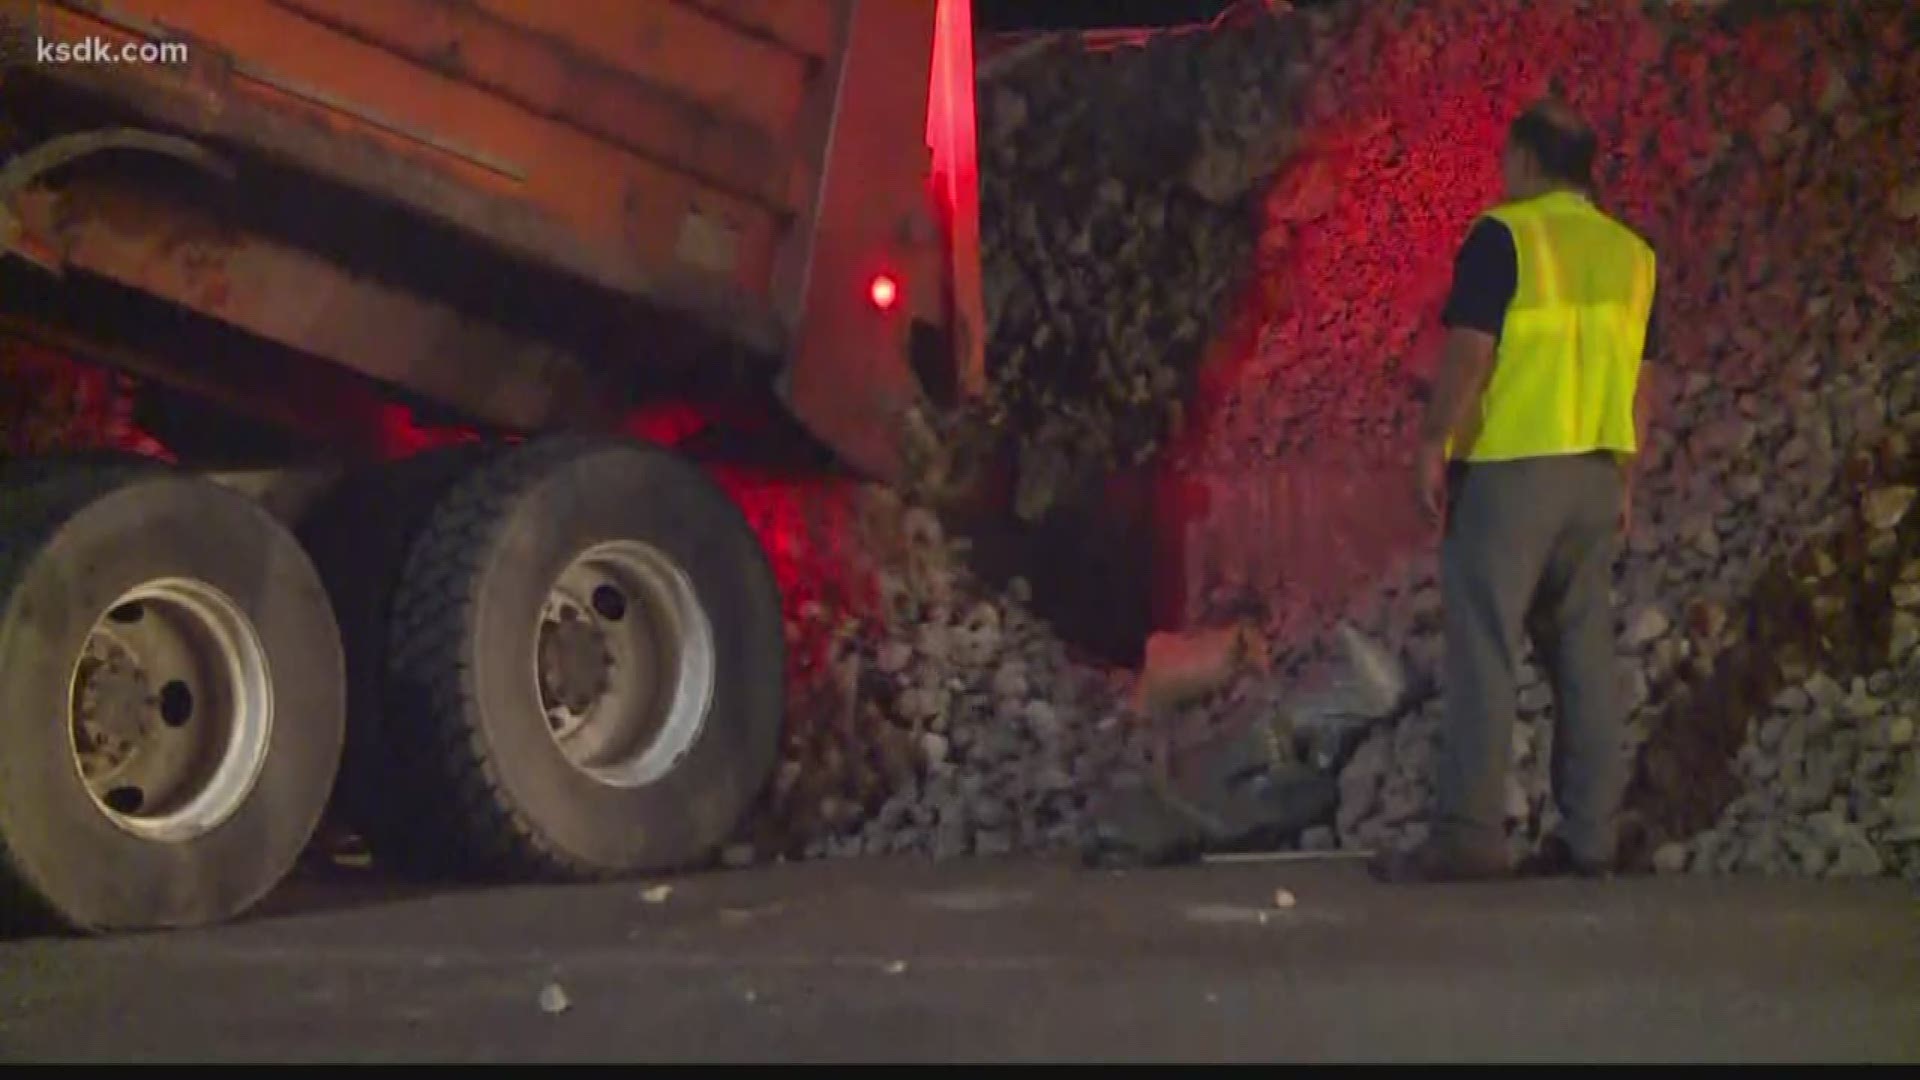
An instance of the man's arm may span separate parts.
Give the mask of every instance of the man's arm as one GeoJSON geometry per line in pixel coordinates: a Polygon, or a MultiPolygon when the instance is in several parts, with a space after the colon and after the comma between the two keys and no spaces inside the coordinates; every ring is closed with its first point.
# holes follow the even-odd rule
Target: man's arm
{"type": "Polygon", "coordinates": [[[1441,319],[1448,331],[1434,389],[1420,432],[1421,447],[1437,450],[1459,431],[1471,408],[1476,404],[1492,370],[1507,309],[1517,289],[1518,266],[1513,237],[1506,226],[1493,218],[1484,218],[1475,223],[1455,260],[1453,284],[1441,319]]]}
{"type": "Polygon", "coordinates": [[[1646,372],[1643,365],[1641,376],[1636,385],[1633,412],[1635,453],[1627,457],[1626,472],[1630,485],[1639,470],[1639,462],[1643,460],[1647,451],[1651,406],[1646,372]]]}
{"type": "Polygon", "coordinates": [[[1455,261],[1453,284],[1441,319],[1448,333],[1431,400],[1421,425],[1414,465],[1416,496],[1428,520],[1439,521],[1445,512],[1447,442],[1458,433],[1471,408],[1477,404],[1496,361],[1499,336],[1504,327],[1505,313],[1517,289],[1517,255],[1510,230],[1496,219],[1484,218],[1475,224],[1455,261]]]}
{"type": "Polygon", "coordinates": [[[1499,338],[1482,330],[1456,326],[1448,332],[1444,352],[1432,397],[1420,430],[1422,449],[1438,452],[1453,435],[1461,430],[1469,408],[1477,402],[1492,370],[1499,338]]]}
{"type": "Polygon", "coordinates": [[[1620,525],[1620,530],[1623,537],[1630,533],[1637,480],[1648,451],[1647,443],[1650,433],[1651,394],[1648,387],[1649,364],[1656,352],[1659,324],[1657,316],[1650,313],[1639,377],[1636,381],[1633,414],[1635,453],[1628,455],[1617,455],[1623,481],[1623,502],[1620,525]]]}

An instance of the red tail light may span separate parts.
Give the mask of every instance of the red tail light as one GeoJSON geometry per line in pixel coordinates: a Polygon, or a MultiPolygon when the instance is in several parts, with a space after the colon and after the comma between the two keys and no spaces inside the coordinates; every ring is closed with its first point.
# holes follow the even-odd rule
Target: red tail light
{"type": "Polygon", "coordinates": [[[869,298],[877,309],[884,312],[890,310],[897,302],[899,293],[898,282],[890,275],[882,273],[874,276],[869,285],[869,298]]]}

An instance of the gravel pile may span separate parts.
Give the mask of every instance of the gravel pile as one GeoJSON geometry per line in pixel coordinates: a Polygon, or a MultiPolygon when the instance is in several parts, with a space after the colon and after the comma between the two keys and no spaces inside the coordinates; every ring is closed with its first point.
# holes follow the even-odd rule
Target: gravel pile
{"type": "Polygon", "coordinates": [[[1071,488],[1106,470],[1144,462],[1178,427],[1201,360],[1252,266],[1251,207],[1290,146],[1319,53],[1355,18],[1357,4],[1332,16],[1260,15],[1219,31],[1156,35],[1140,45],[1090,50],[1078,36],[1064,35],[981,81],[982,258],[993,378],[984,403],[951,438],[1013,451],[1021,515],[1037,518],[1071,488]]]}
{"type": "Polygon", "coordinates": [[[1837,877],[1877,875],[1891,871],[1920,882],[1920,753],[1916,753],[1914,702],[1920,700],[1920,664],[1910,657],[1900,669],[1885,668],[1846,687],[1822,673],[1784,691],[1738,752],[1734,765],[1743,788],[1712,828],[1683,841],[1665,844],[1654,853],[1654,866],[1663,872],[1728,873],[1732,872],[1837,877]]]}
{"type": "MultiPolygon", "coordinates": [[[[1649,371],[1656,407],[1634,531],[1616,579],[1620,662],[1631,687],[1629,853],[1669,868],[1846,872],[1911,868],[1913,746],[1915,622],[1902,576],[1911,520],[1889,509],[1909,496],[1920,425],[1920,339],[1900,327],[1920,287],[1920,112],[1920,20],[1893,1],[1811,7],[1450,0],[1342,4],[1107,52],[1043,48],[981,88],[987,273],[1003,432],[1019,440],[1023,504],[1031,512],[1074,474],[1160,445],[1183,414],[1169,467],[1253,470],[1333,447],[1399,474],[1452,253],[1474,214],[1497,197],[1497,153],[1508,119],[1551,82],[1601,130],[1603,199],[1661,251],[1661,344],[1649,371]],[[1792,711],[1830,683],[1855,702],[1792,711]],[[1243,354],[1203,357],[1206,341],[1236,342],[1243,354]]],[[[1276,655],[1271,674],[1153,726],[1126,715],[1125,678],[1077,663],[1014,596],[986,597],[928,517],[900,509],[923,554],[875,557],[890,598],[843,625],[830,605],[796,621],[796,640],[832,642],[800,683],[822,704],[800,710],[755,854],[990,853],[1077,843],[1099,794],[1138,775],[1163,737],[1198,741],[1283,702],[1325,670],[1334,618],[1345,617],[1431,677],[1441,653],[1431,554],[1415,551],[1306,633],[1281,599],[1261,596],[1276,655]]],[[[1422,831],[1440,714],[1433,699],[1364,739],[1340,769],[1341,806],[1301,846],[1371,848],[1414,842],[1422,831]]],[[[1528,665],[1507,810],[1516,855],[1549,830],[1550,689],[1528,665]]]]}
{"type": "MultiPolygon", "coordinates": [[[[852,498],[856,506],[820,533],[837,539],[807,552],[790,545],[775,552],[783,581],[814,582],[817,590],[794,603],[788,638],[794,650],[793,699],[783,760],[757,814],[724,859],[739,866],[768,858],[913,854],[945,858],[1082,847],[1096,836],[1096,817],[1110,794],[1144,784],[1152,771],[1174,766],[1284,708],[1294,714],[1304,750],[1349,743],[1339,715],[1351,687],[1331,681],[1332,668],[1306,684],[1245,675],[1195,705],[1153,714],[1140,712],[1134,672],[1101,667],[1078,657],[1026,605],[1026,586],[1017,578],[1004,593],[988,590],[966,570],[966,544],[946,537],[935,516],[880,489],[861,489],[852,498]],[[1303,684],[1318,691],[1320,716],[1300,693],[1303,684]],[[849,566],[873,588],[845,584],[849,566]]],[[[818,523],[820,500],[803,500],[818,523]]],[[[1322,753],[1322,768],[1337,760],[1322,753]]]]}
{"type": "Polygon", "coordinates": [[[1914,732],[1920,711],[1920,515],[1913,514],[1914,486],[1891,485],[1874,489],[1861,502],[1857,521],[1839,536],[1846,543],[1813,545],[1779,575],[1767,602],[1776,606],[1774,625],[1798,628],[1798,632],[1758,635],[1771,655],[1748,665],[1749,690],[1764,689],[1771,675],[1782,687],[1764,702],[1747,705],[1748,719],[1714,802],[1692,810],[1694,823],[1716,808],[1711,827],[1662,845],[1652,855],[1656,869],[1675,871],[1861,876],[1893,871],[1920,881],[1920,749],[1914,732]]]}
{"type": "MultiPolygon", "coordinates": [[[[1915,710],[1912,683],[1893,674],[1913,656],[1912,619],[1889,614],[1887,557],[1903,547],[1889,524],[1910,494],[1920,422],[1920,338],[1899,324],[1916,310],[1916,191],[1900,185],[1912,173],[1920,124],[1897,104],[1920,90],[1920,66],[1911,59],[1919,29],[1892,4],[1796,13],[1745,24],[1731,4],[1720,21],[1663,25],[1662,62],[1635,85],[1569,77],[1563,89],[1615,145],[1647,121],[1646,155],[1614,158],[1602,190],[1662,251],[1663,348],[1652,358],[1658,406],[1634,534],[1616,580],[1622,670],[1636,704],[1625,748],[1636,768],[1627,821],[1631,856],[1672,864],[1693,833],[1713,828],[1697,867],[1783,866],[1760,838],[1731,856],[1721,810],[1740,796],[1747,731],[1766,728],[1766,703],[1784,686],[1823,672],[1868,694],[1880,716],[1915,710]],[[1658,122],[1640,99],[1665,86],[1678,101],[1658,122]]],[[[1412,843],[1421,833],[1439,710],[1433,705],[1362,747],[1343,773],[1337,841],[1352,848],[1412,843]]],[[[1550,693],[1537,667],[1524,671],[1507,815],[1516,856],[1555,824],[1546,795],[1550,693]]],[[[1439,653],[1431,559],[1416,558],[1381,591],[1356,601],[1361,624],[1399,644],[1429,670],[1439,653]]],[[[1820,836],[1880,836],[1866,807],[1893,792],[1914,760],[1911,748],[1849,758],[1844,740],[1813,772],[1834,779],[1820,808],[1848,826],[1820,836]]],[[[1605,60],[1577,50],[1561,72],[1605,60]]],[[[1826,849],[1827,867],[1866,865],[1826,849]]],[[[1883,867],[1911,866],[1882,848],[1883,867]]],[[[1821,743],[1774,744],[1793,754],[1821,743]]]]}
{"type": "MultiPolygon", "coordinates": [[[[983,590],[964,569],[964,544],[947,539],[933,513],[905,505],[882,490],[858,492],[859,512],[848,522],[873,588],[838,606],[807,599],[797,606],[788,636],[795,645],[795,705],[786,736],[786,752],[760,814],[726,859],[737,864],[767,857],[915,853],[946,857],[1054,848],[1078,843],[1090,827],[1086,810],[1102,789],[1144,766],[1150,746],[1145,727],[1125,721],[1122,708],[1132,677],[1077,662],[1054,634],[1026,610],[1020,581],[1002,596],[983,590]]],[[[811,564],[787,568],[782,580],[803,579],[811,564]]],[[[846,566],[844,544],[831,557],[846,566]]]]}

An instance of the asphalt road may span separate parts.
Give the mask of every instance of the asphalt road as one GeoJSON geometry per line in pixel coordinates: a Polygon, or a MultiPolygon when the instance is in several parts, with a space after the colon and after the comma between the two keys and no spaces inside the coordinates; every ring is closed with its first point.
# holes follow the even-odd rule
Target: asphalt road
{"type": "Polygon", "coordinates": [[[729,1060],[734,1061],[1447,1059],[1920,1062],[1920,896],[1900,882],[1829,883],[1664,879],[1396,888],[1374,885],[1355,864],[1220,867],[1120,875],[1029,862],[943,866],[871,863],[803,866],[675,879],[664,899],[652,884],[413,893],[374,881],[297,882],[250,921],[212,931],[109,939],[0,941],[0,1060],[729,1060]]]}

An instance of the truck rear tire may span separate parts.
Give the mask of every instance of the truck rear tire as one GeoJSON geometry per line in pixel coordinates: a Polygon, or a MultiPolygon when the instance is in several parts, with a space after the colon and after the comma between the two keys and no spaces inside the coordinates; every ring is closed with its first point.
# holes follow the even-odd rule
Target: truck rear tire
{"type": "Polygon", "coordinates": [[[418,849],[444,853],[452,870],[489,877],[577,880],[685,866],[703,858],[727,838],[773,768],[784,700],[784,632],[779,593],[759,541],[734,503],[698,469],[665,451],[631,442],[565,437],[528,444],[482,464],[447,493],[410,549],[393,602],[382,706],[406,770],[431,793],[417,804],[418,849]]]}
{"type": "Polygon", "coordinates": [[[258,901],[289,871],[320,820],[337,767],[344,727],[341,648],[325,591],[297,541],[261,507],[212,483],[157,468],[78,468],[6,487],[0,541],[0,883],[9,923],[54,921],[84,931],[200,926],[237,916],[258,901]]]}

